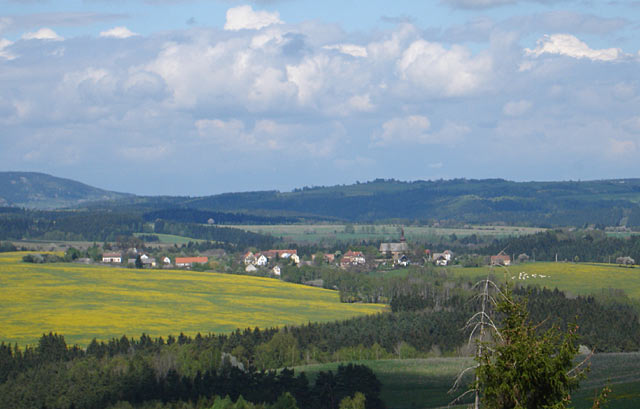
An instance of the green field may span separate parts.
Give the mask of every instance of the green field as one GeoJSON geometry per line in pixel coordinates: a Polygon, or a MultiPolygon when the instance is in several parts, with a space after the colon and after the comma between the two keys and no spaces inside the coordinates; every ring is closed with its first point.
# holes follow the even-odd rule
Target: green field
{"type": "MultiPolygon", "coordinates": [[[[381,398],[389,408],[400,409],[428,409],[445,407],[458,395],[448,393],[456,377],[460,371],[474,364],[473,358],[430,358],[424,359],[368,361],[358,361],[354,363],[365,364],[372,369],[382,384],[381,398]]],[[[595,393],[608,383],[612,386],[609,408],[622,409],[640,408],[640,353],[595,354],[591,359],[591,370],[586,379],[581,382],[581,389],[572,394],[573,406],[577,409],[586,409],[591,407],[595,393]]],[[[295,369],[306,373],[312,381],[320,371],[336,370],[338,363],[331,364],[302,366],[295,369]]],[[[470,374],[465,379],[468,385],[472,378],[470,374]]]]}
{"type": "Polygon", "coordinates": [[[473,279],[485,277],[489,272],[501,280],[524,285],[536,285],[552,289],[557,288],[573,295],[585,295],[597,293],[604,289],[622,289],[631,298],[640,299],[640,268],[623,267],[613,264],[537,262],[515,265],[507,267],[489,267],[473,268],[451,267],[447,268],[448,272],[473,279]]]}
{"type": "Polygon", "coordinates": [[[459,237],[469,236],[474,234],[480,237],[499,238],[531,234],[545,230],[540,228],[504,226],[471,226],[467,228],[441,228],[417,226],[383,225],[354,225],[354,233],[345,233],[345,225],[331,224],[316,224],[304,225],[294,224],[290,225],[241,225],[227,226],[264,234],[269,234],[275,237],[282,237],[286,242],[309,243],[318,243],[324,240],[328,241],[335,240],[341,241],[382,240],[397,240],[400,236],[400,229],[404,228],[406,239],[437,242],[443,237],[448,237],[454,234],[459,237]]]}
{"type": "Polygon", "coordinates": [[[189,335],[212,332],[227,332],[240,328],[267,327],[288,324],[302,324],[311,321],[330,321],[382,311],[387,307],[378,305],[340,303],[338,292],[282,282],[275,279],[236,275],[175,270],[142,270],[70,264],[66,263],[42,264],[22,263],[21,258],[25,253],[0,253],[0,341],[33,344],[42,333],[51,331],[64,334],[68,343],[88,344],[94,337],[104,340],[125,335],[138,337],[144,332],[152,336],[165,336],[182,332],[189,335]]]}

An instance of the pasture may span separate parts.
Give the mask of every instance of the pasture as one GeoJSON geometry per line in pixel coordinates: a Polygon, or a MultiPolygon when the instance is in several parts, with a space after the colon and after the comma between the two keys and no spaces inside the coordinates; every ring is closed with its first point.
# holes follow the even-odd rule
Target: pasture
{"type": "Polygon", "coordinates": [[[474,280],[492,273],[499,281],[506,281],[522,285],[535,285],[552,289],[557,288],[566,292],[571,295],[585,295],[597,293],[604,289],[622,289],[631,298],[640,299],[640,268],[625,267],[614,264],[537,262],[514,265],[507,267],[484,267],[476,268],[446,267],[448,272],[474,280]]]}
{"type": "Polygon", "coordinates": [[[188,335],[212,332],[230,332],[237,328],[281,326],[287,324],[330,321],[383,311],[387,307],[380,305],[354,304],[340,303],[338,292],[288,283],[274,279],[215,273],[178,270],[141,270],[103,266],[91,266],[66,263],[34,264],[21,262],[24,253],[0,253],[0,341],[32,345],[43,332],[56,332],[64,335],[69,344],[77,343],[85,347],[94,337],[104,340],[124,335],[138,337],[144,332],[154,337],[183,332],[188,335]]]}
{"type": "MultiPolygon", "coordinates": [[[[371,368],[382,383],[381,397],[387,406],[396,409],[432,409],[446,407],[464,389],[453,394],[448,393],[456,377],[460,371],[474,364],[473,358],[429,358],[425,359],[367,361],[355,361],[354,363],[363,364],[371,368]]],[[[606,383],[612,387],[609,408],[630,409],[640,407],[640,353],[595,354],[591,359],[591,371],[587,374],[587,378],[581,382],[581,388],[572,394],[572,407],[579,409],[591,408],[594,396],[606,383]]],[[[311,381],[320,371],[335,370],[340,363],[313,365],[297,367],[295,372],[304,371],[311,381]]],[[[470,373],[464,379],[463,388],[473,379],[470,373]]]]}
{"type": "Polygon", "coordinates": [[[531,234],[546,230],[541,228],[505,226],[471,226],[464,228],[442,228],[421,226],[381,225],[371,225],[361,224],[353,225],[353,231],[345,230],[347,226],[340,224],[292,224],[290,225],[234,225],[226,226],[263,234],[269,234],[275,237],[282,237],[285,242],[307,243],[316,244],[323,242],[341,241],[346,242],[355,242],[364,240],[373,241],[387,240],[391,241],[399,239],[401,227],[404,229],[407,240],[434,242],[439,242],[443,237],[447,238],[455,234],[458,238],[469,236],[474,234],[480,238],[490,238],[490,239],[531,234]]]}

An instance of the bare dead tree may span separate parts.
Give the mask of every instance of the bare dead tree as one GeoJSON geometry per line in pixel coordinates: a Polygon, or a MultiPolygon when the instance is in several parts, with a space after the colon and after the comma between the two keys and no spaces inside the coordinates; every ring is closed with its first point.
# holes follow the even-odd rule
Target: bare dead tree
{"type": "MultiPolygon", "coordinates": [[[[476,364],[466,368],[460,372],[456,378],[452,387],[448,393],[453,393],[459,388],[466,373],[477,368],[479,360],[483,353],[484,348],[489,348],[485,344],[485,338],[489,331],[495,336],[502,338],[499,330],[493,320],[490,314],[490,307],[496,305],[496,300],[491,293],[493,291],[502,296],[500,288],[487,276],[487,278],[476,283],[472,288],[482,288],[481,292],[471,299],[476,300],[480,299],[480,311],[476,312],[466,323],[462,330],[470,332],[468,342],[470,346],[476,334],[476,353],[475,351],[476,364]]],[[[474,403],[473,408],[478,409],[480,399],[477,374],[475,380],[473,387],[458,396],[448,404],[450,406],[456,404],[469,394],[474,393],[474,403]]]]}

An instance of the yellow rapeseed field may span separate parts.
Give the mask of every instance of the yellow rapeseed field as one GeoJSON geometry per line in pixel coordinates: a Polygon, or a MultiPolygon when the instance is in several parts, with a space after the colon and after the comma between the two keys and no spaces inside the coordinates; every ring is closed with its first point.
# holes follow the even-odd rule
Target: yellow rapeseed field
{"type": "Polygon", "coordinates": [[[176,335],[182,332],[192,336],[199,332],[229,332],[239,328],[276,326],[336,320],[383,311],[385,307],[381,305],[340,303],[338,292],[282,282],[275,279],[224,274],[174,270],[142,270],[62,263],[46,264],[22,263],[24,253],[1,253],[0,258],[0,341],[32,345],[42,333],[51,331],[64,334],[67,342],[86,346],[95,337],[102,341],[124,335],[138,337],[144,332],[152,336],[176,335]]]}

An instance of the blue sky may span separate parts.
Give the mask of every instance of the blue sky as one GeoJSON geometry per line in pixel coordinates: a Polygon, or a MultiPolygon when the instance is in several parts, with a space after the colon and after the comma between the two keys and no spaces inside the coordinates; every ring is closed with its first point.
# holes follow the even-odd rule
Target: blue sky
{"type": "Polygon", "coordinates": [[[378,178],[421,179],[498,177],[513,180],[577,180],[640,177],[640,2],[632,0],[602,1],[543,0],[325,1],[267,0],[248,2],[229,0],[67,0],[0,0],[0,170],[42,171],[109,189],[144,194],[204,195],[230,191],[264,190],[350,183],[378,178]]]}

